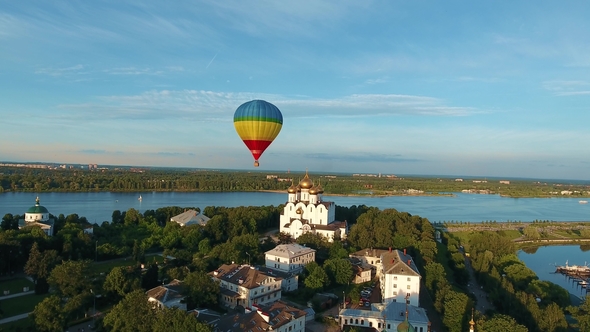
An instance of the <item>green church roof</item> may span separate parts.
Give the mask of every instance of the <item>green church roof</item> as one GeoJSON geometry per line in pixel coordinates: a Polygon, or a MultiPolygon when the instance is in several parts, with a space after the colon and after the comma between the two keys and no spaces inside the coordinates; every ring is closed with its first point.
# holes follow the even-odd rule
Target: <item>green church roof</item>
{"type": "Polygon", "coordinates": [[[26,213],[35,214],[40,214],[49,213],[49,211],[44,207],[39,204],[39,198],[37,197],[35,206],[30,207],[26,212],[26,213]]]}

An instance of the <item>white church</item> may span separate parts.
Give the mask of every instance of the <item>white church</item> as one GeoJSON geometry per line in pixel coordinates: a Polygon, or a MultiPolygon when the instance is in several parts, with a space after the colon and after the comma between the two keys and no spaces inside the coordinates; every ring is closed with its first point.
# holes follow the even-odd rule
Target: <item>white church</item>
{"type": "Polygon", "coordinates": [[[331,242],[338,239],[345,239],[347,234],[347,225],[346,221],[335,221],[335,206],[334,202],[322,201],[323,188],[319,184],[315,185],[306,172],[305,177],[300,181],[298,185],[292,184],[288,189],[288,200],[280,217],[280,226],[279,231],[288,234],[294,239],[296,239],[303,234],[308,233],[320,234],[325,237],[331,242]]]}
{"type": "Polygon", "coordinates": [[[50,216],[50,214],[46,207],[40,205],[39,197],[37,197],[35,206],[33,206],[26,211],[24,218],[19,220],[19,229],[26,227],[34,226],[39,227],[49,236],[53,236],[53,230],[54,220],[50,216]]]}

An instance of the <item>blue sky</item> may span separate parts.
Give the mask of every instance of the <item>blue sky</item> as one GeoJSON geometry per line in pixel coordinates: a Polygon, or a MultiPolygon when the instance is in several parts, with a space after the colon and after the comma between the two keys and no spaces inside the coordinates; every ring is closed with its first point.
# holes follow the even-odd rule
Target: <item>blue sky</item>
{"type": "Polygon", "coordinates": [[[583,1],[301,1],[52,1],[0,1],[0,160],[131,165],[253,169],[252,158],[233,128],[233,113],[241,103],[254,99],[265,99],[281,109],[284,119],[283,130],[261,159],[260,170],[278,170],[402,174],[433,174],[577,179],[590,180],[590,2],[583,1]]]}

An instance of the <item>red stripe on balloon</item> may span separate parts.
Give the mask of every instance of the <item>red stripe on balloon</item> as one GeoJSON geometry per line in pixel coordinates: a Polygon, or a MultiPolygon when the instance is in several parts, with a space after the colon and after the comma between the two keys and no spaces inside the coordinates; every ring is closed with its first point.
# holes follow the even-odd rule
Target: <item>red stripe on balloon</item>
{"type": "Polygon", "coordinates": [[[261,140],[242,140],[251,152],[255,160],[259,159],[261,155],[272,142],[273,141],[261,140]]]}

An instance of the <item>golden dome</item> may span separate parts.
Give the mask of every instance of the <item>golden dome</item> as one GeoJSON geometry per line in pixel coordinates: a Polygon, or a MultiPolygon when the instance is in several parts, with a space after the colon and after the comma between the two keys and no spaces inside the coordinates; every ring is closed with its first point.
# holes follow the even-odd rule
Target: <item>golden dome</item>
{"type": "Polygon", "coordinates": [[[313,183],[306,171],[305,177],[300,181],[299,186],[302,189],[309,189],[313,187],[313,183]]]}
{"type": "Polygon", "coordinates": [[[319,183],[318,186],[316,188],[317,193],[320,194],[324,193],[324,191],[321,185],[319,183]]]}
{"type": "Polygon", "coordinates": [[[317,192],[317,187],[313,187],[309,190],[309,194],[312,195],[317,195],[318,191],[317,192]]]}
{"type": "Polygon", "coordinates": [[[288,193],[296,193],[298,190],[297,185],[296,187],[293,183],[288,189],[288,193]]]}

